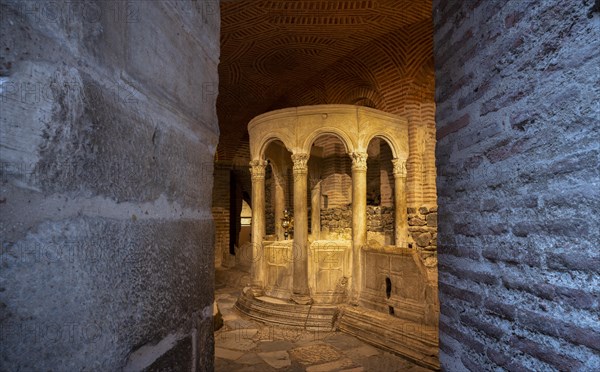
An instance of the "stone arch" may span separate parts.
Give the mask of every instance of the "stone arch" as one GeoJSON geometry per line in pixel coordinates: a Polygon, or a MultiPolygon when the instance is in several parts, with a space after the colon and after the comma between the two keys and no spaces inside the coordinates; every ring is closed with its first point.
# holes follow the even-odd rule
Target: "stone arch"
{"type": "Polygon", "coordinates": [[[386,142],[390,148],[392,152],[393,158],[400,158],[406,160],[408,153],[403,153],[406,151],[401,151],[400,147],[392,136],[388,134],[380,132],[371,134],[365,138],[365,148],[367,148],[371,141],[376,138],[380,138],[386,142]]]}
{"type": "Polygon", "coordinates": [[[263,160],[265,160],[265,153],[267,149],[270,144],[276,141],[280,141],[286,148],[290,153],[292,152],[290,149],[290,145],[284,140],[282,136],[270,134],[270,135],[261,140],[256,154],[253,154],[253,158],[263,160]]]}
{"type": "Polygon", "coordinates": [[[341,129],[333,127],[322,127],[311,132],[306,138],[302,146],[302,150],[310,155],[310,149],[313,144],[320,136],[329,135],[334,136],[340,140],[344,146],[346,153],[350,153],[355,151],[355,147],[351,137],[341,129]]]}

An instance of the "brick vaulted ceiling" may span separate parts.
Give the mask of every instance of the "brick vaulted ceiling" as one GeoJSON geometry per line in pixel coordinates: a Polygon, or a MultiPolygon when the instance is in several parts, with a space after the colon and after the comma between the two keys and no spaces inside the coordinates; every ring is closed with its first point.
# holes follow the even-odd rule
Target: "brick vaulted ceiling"
{"type": "Polygon", "coordinates": [[[408,99],[433,101],[432,20],[431,0],[350,0],[346,1],[284,0],[270,1],[248,0],[244,1],[221,1],[221,62],[219,68],[220,83],[217,107],[221,133],[217,157],[218,161],[231,161],[240,155],[247,147],[247,124],[255,116],[274,109],[304,105],[332,103],[344,103],[368,106],[394,113],[403,113],[408,99]]]}

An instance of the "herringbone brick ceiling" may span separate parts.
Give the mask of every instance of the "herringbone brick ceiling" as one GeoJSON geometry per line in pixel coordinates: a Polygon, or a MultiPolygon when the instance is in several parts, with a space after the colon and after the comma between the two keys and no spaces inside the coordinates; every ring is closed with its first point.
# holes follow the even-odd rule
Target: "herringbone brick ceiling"
{"type": "Polygon", "coordinates": [[[432,71],[432,39],[431,0],[349,0],[345,1],[285,0],[270,1],[247,0],[243,1],[221,1],[221,61],[219,67],[219,94],[217,108],[221,133],[218,154],[218,160],[232,159],[241,146],[247,145],[247,124],[255,116],[273,109],[312,104],[343,103],[370,106],[390,112],[399,111],[398,104],[406,93],[407,80],[412,83],[424,75],[433,82],[432,74],[423,71],[425,66],[432,71]]]}

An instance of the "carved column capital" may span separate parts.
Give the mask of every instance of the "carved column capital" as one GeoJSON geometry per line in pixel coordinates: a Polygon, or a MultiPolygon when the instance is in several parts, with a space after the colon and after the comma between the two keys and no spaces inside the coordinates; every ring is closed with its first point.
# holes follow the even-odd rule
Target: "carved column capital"
{"type": "Polygon", "coordinates": [[[392,159],[393,169],[393,173],[394,177],[406,177],[407,173],[406,166],[406,161],[402,159],[396,158],[392,159]]]}
{"type": "Polygon", "coordinates": [[[264,180],[265,176],[265,171],[267,163],[263,160],[253,160],[249,162],[250,166],[251,178],[253,181],[256,180],[264,180]]]}
{"type": "Polygon", "coordinates": [[[366,171],[367,169],[367,162],[368,154],[365,152],[351,152],[350,155],[352,159],[352,170],[362,171],[366,171]]]}
{"type": "Polygon", "coordinates": [[[291,158],[293,162],[293,173],[296,174],[307,174],[308,170],[307,163],[309,158],[309,154],[305,153],[295,153],[291,155],[291,158]]]}

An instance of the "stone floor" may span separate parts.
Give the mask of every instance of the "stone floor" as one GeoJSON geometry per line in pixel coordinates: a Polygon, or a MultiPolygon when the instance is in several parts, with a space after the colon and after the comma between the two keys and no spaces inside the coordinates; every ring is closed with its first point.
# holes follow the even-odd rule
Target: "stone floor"
{"type": "Polygon", "coordinates": [[[237,297],[248,278],[246,273],[232,269],[228,270],[216,269],[216,291],[215,296],[223,318],[223,327],[215,332],[215,370],[227,372],[240,371],[256,372],[279,371],[305,371],[310,372],[345,371],[349,372],[372,371],[376,372],[399,371],[421,372],[429,370],[414,364],[404,359],[369,345],[356,338],[340,332],[313,332],[263,324],[249,319],[240,314],[234,307],[237,297]]]}

